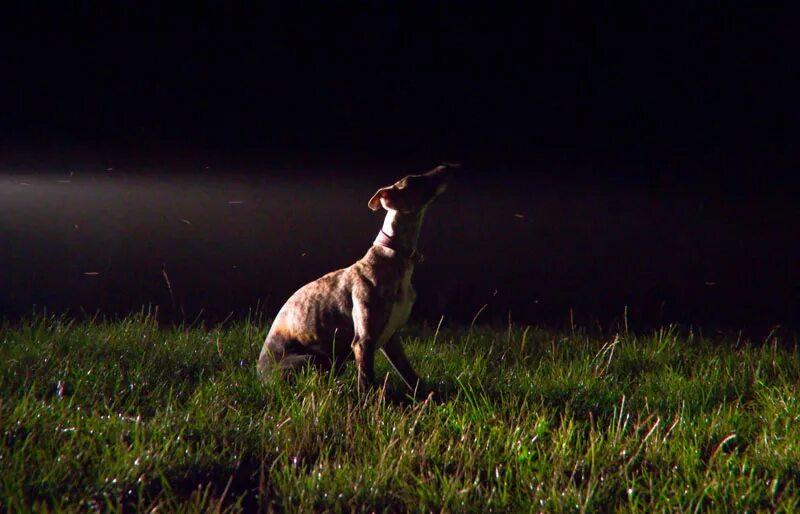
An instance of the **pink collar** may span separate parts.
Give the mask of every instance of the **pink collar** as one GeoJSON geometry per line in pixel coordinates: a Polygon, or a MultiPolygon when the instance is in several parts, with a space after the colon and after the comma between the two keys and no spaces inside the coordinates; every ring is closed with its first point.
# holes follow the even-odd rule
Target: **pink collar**
{"type": "Polygon", "coordinates": [[[393,250],[401,256],[409,260],[416,265],[420,264],[423,260],[423,255],[415,250],[410,250],[399,244],[390,236],[381,229],[373,244],[376,245],[385,247],[393,250]]]}

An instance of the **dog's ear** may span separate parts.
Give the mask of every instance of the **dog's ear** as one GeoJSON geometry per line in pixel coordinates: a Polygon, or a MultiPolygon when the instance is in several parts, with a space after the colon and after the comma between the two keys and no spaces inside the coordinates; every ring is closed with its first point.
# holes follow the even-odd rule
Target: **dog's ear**
{"type": "Polygon", "coordinates": [[[368,206],[371,210],[376,211],[381,207],[381,198],[389,198],[392,192],[396,190],[396,185],[380,188],[371,198],[368,203],[368,206]]]}

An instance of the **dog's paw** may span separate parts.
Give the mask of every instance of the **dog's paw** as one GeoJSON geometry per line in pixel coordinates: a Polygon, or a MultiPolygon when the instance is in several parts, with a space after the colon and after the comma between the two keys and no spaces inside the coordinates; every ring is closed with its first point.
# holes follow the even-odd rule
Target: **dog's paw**
{"type": "Polygon", "coordinates": [[[415,397],[416,401],[421,402],[441,403],[444,397],[436,390],[432,388],[425,388],[425,389],[418,391],[415,397]]]}

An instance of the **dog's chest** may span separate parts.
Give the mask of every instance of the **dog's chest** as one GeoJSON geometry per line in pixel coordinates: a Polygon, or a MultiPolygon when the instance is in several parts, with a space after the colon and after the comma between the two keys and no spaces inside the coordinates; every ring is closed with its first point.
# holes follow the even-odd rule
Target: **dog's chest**
{"type": "Polygon", "coordinates": [[[391,338],[393,334],[405,324],[408,319],[415,300],[416,294],[411,284],[409,276],[400,283],[396,294],[392,295],[390,303],[387,307],[389,311],[387,322],[384,329],[379,338],[378,345],[382,346],[391,338]]]}

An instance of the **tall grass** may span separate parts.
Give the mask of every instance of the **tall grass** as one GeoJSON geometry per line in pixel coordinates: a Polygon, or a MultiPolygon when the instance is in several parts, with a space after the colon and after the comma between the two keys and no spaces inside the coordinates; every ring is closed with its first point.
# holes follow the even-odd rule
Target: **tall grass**
{"type": "Polygon", "coordinates": [[[254,367],[267,326],[246,320],[224,328],[161,329],[146,315],[116,321],[73,322],[62,317],[38,317],[0,331],[0,429],[4,442],[0,452],[0,501],[6,510],[205,511],[420,511],[475,512],[746,511],[800,511],[800,404],[797,399],[800,365],[797,347],[773,340],[752,343],[706,339],[667,328],[646,335],[622,334],[606,338],[553,332],[530,327],[410,329],[403,335],[411,361],[445,400],[416,403],[404,397],[401,383],[379,356],[376,368],[383,384],[365,399],[357,397],[353,369],[338,377],[305,371],[293,382],[258,382],[254,367]]]}

